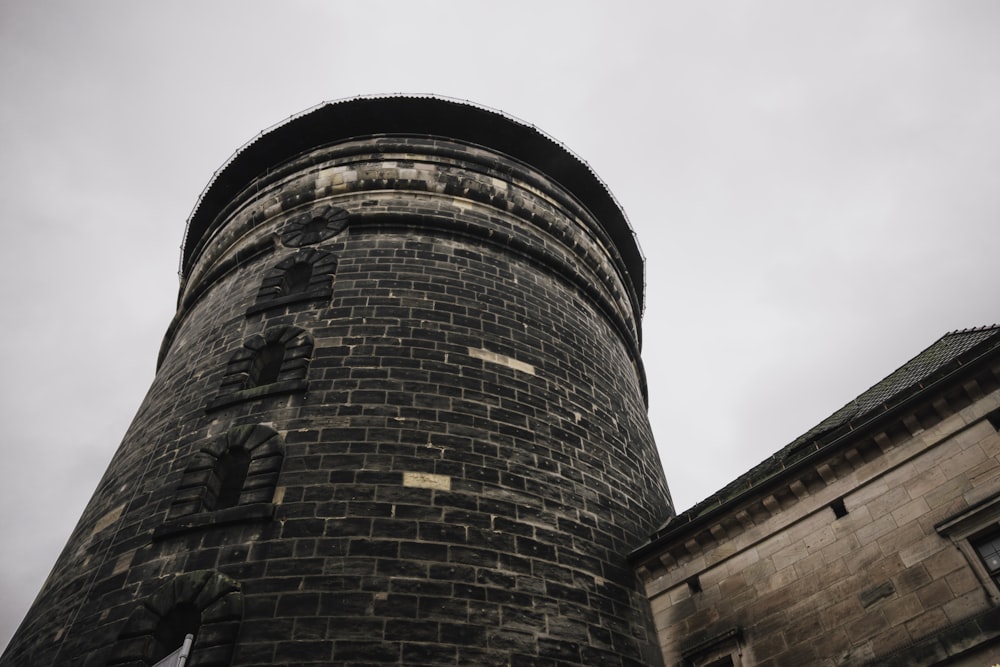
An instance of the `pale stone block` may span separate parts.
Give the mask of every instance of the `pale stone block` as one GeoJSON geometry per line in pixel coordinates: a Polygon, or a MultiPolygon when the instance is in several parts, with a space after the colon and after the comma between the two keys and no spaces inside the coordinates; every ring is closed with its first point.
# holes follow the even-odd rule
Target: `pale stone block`
{"type": "Polygon", "coordinates": [[[987,609],[990,605],[982,589],[977,586],[976,590],[970,591],[945,603],[942,608],[951,623],[955,623],[976,613],[987,609]]]}
{"type": "Polygon", "coordinates": [[[845,625],[849,622],[863,614],[864,610],[856,595],[851,595],[842,599],[830,598],[831,603],[825,608],[824,612],[821,616],[824,628],[827,632],[845,625]]]}
{"type": "Polygon", "coordinates": [[[887,482],[883,477],[863,485],[854,490],[845,497],[845,504],[850,507],[857,506],[865,506],[874,499],[882,496],[888,491],[889,487],[887,482]]]}
{"type": "Polygon", "coordinates": [[[787,547],[790,543],[788,534],[783,532],[768,538],[756,545],[757,552],[760,558],[767,558],[778,551],[787,547]]]}
{"type": "Polygon", "coordinates": [[[914,521],[909,524],[891,531],[877,539],[880,548],[885,555],[898,554],[903,549],[919,540],[925,537],[923,530],[919,524],[914,521]]]}
{"type": "Polygon", "coordinates": [[[781,570],[793,566],[807,556],[809,552],[804,545],[800,543],[795,543],[775,553],[771,558],[777,570],[781,570]]]}
{"type": "Polygon", "coordinates": [[[936,553],[949,546],[936,535],[930,535],[899,551],[899,555],[901,560],[906,567],[909,567],[925,560],[936,553]]]}
{"type": "Polygon", "coordinates": [[[937,444],[964,428],[968,422],[960,411],[943,419],[939,422],[923,432],[920,437],[921,444],[925,446],[932,446],[937,444]]]}
{"type": "Polygon", "coordinates": [[[116,561],[111,575],[117,575],[128,570],[129,567],[135,554],[135,550],[131,550],[121,555],[116,561]]]}
{"type": "Polygon", "coordinates": [[[755,585],[758,582],[768,580],[774,574],[776,570],[773,559],[769,558],[758,561],[743,570],[742,575],[746,582],[751,585],[755,585]]]}
{"type": "Polygon", "coordinates": [[[868,504],[869,511],[872,517],[876,520],[882,516],[891,512],[911,500],[905,488],[901,486],[898,486],[888,489],[885,494],[872,499],[868,504]]]}
{"type": "Polygon", "coordinates": [[[683,583],[682,585],[671,588],[665,592],[666,596],[670,604],[676,604],[691,597],[690,587],[683,583]]]}
{"type": "Polygon", "coordinates": [[[851,573],[862,572],[866,570],[869,566],[884,557],[877,543],[871,542],[859,547],[843,557],[851,573]]]}
{"type": "Polygon", "coordinates": [[[447,491],[451,490],[451,476],[420,472],[403,472],[403,487],[423,488],[447,491]]]}
{"type": "Polygon", "coordinates": [[[717,543],[711,548],[707,550],[707,562],[711,564],[716,564],[729,558],[741,550],[741,546],[734,541],[726,540],[717,543]]]}
{"type": "Polygon", "coordinates": [[[891,626],[898,626],[915,617],[925,610],[914,592],[892,600],[885,601],[882,606],[882,612],[885,615],[891,626]]]}
{"type": "Polygon", "coordinates": [[[947,479],[941,469],[936,465],[922,472],[903,483],[904,487],[911,498],[919,498],[947,481],[947,479]]]}
{"type": "Polygon", "coordinates": [[[960,475],[951,479],[925,495],[924,498],[929,508],[936,509],[963,495],[972,488],[972,484],[964,475],[960,475]]]}
{"type": "Polygon", "coordinates": [[[971,468],[966,472],[966,476],[974,486],[987,485],[985,486],[995,487],[1000,479],[1000,443],[997,443],[994,456],[971,468]]]}
{"type": "Polygon", "coordinates": [[[522,372],[529,375],[535,375],[535,370],[534,366],[505,355],[499,354],[486,349],[469,347],[468,352],[469,356],[475,358],[491,363],[505,366],[522,372]]]}
{"type": "Polygon", "coordinates": [[[911,522],[916,520],[929,511],[928,505],[923,497],[919,497],[894,510],[890,513],[897,526],[903,526],[911,522]]]}
{"type": "Polygon", "coordinates": [[[946,548],[926,559],[923,564],[932,579],[938,579],[942,578],[958,569],[967,567],[967,561],[958,548],[946,548]]]}
{"type": "Polygon", "coordinates": [[[797,561],[794,566],[800,577],[805,577],[824,567],[826,564],[822,557],[822,554],[817,552],[810,555],[797,561]]]}
{"type": "Polygon", "coordinates": [[[867,506],[847,506],[848,511],[848,515],[837,521],[836,524],[838,531],[841,530],[840,525],[851,532],[856,532],[866,525],[870,525],[874,520],[867,506]]]}
{"type": "MultiPolygon", "coordinates": [[[[970,568],[961,568],[949,574],[945,579],[953,595],[957,597],[967,594],[973,591],[982,592],[982,588],[978,579],[970,568]]],[[[951,550],[946,551],[951,552],[951,550]]]]}
{"type": "Polygon", "coordinates": [[[836,538],[832,525],[835,518],[832,512],[824,505],[820,510],[813,512],[788,528],[787,532],[790,543],[800,542],[810,548],[819,548],[836,538]]]}
{"type": "Polygon", "coordinates": [[[973,424],[966,429],[955,434],[955,435],[948,443],[957,445],[963,449],[977,444],[989,438],[995,437],[997,433],[988,420],[982,420],[973,424]]]}
{"type": "Polygon", "coordinates": [[[982,483],[970,489],[963,493],[963,497],[967,505],[973,505],[996,494],[998,490],[998,484],[1000,484],[1000,470],[994,470],[992,479],[987,480],[983,479],[982,483]]]}
{"type": "MultiPolygon", "coordinates": [[[[881,610],[877,609],[876,611],[867,613],[862,616],[845,624],[845,629],[855,642],[865,639],[869,639],[887,629],[889,624],[881,610]]],[[[864,645],[870,649],[870,642],[864,645]]]]}
{"type": "Polygon", "coordinates": [[[727,576],[741,572],[752,564],[760,560],[759,554],[754,546],[737,554],[725,563],[725,576],[727,576]]]}
{"type": "Polygon", "coordinates": [[[873,562],[865,571],[864,574],[866,581],[879,582],[895,577],[905,570],[905,569],[897,553],[893,553],[873,562]]]}
{"type": "Polygon", "coordinates": [[[823,548],[820,552],[824,561],[829,565],[849,555],[861,547],[855,535],[849,535],[823,548]]]}
{"type": "Polygon", "coordinates": [[[102,516],[95,522],[90,534],[91,538],[95,535],[111,525],[120,517],[125,507],[124,503],[115,507],[102,516]]]}
{"type": "Polygon", "coordinates": [[[964,474],[965,471],[983,462],[987,457],[983,449],[979,446],[978,441],[964,450],[942,461],[941,466],[942,471],[947,478],[953,478],[964,474]]]}
{"type": "Polygon", "coordinates": [[[901,626],[891,627],[873,637],[871,641],[872,653],[880,656],[890,654],[895,650],[911,643],[912,639],[905,627],[901,626]]]}
{"type": "Polygon", "coordinates": [[[721,581],[732,574],[727,567],[712,567],[698,574],[700,584],[704,590],[716,585],[721,581]]]}
{"type": "Polygon", "coordinates": [[[905,627],[910,634],[915,637],[924,637],[933,633],[949,624],[949,620],[942,609],[938,608],[921,614],[905,623],[905,627]]]}
{"type": "Polygon", "coordinates": [[[828,545],[833,544],[836,540],[835,532],[831,524],[827,524],[816,530],[805,537],[802,541],[805,547],[811,551],[817,551],[828,545]]]}
{"type": "Polygon", "coordinates": [[[775,572],[769,577],[759,580],[754,583],[754,587],[758,594],[763,594],[771,592],[790,584],[794,581],[798,579],[798,574],[792,564],[775,572]]]}

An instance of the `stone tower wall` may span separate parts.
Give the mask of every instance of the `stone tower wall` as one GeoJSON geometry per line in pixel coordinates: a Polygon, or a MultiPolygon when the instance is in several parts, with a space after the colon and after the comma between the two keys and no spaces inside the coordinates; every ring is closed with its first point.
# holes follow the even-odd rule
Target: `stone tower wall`
{"type": "Polygon", "coordinates": [[[397,134],[339,141],[274,165],[231,196],[211,225],[189,240],[178,313],[165,338],[157,376],[118,452],[42,592],[1,664],[145,664],[161,639],[151,629],[180,603],[197,609],[201,620],[190,665],[648,665],[658,660],[645,600],[625,557],[672,510],[646,416],[634,287],[604,226],[578,198],[543,172],[485,147],[441,137],[397,134]],[[231,507],[213,507],[223,493],[214,467],[230,449],[248,452],[246,479],[231,507]],[[257,352],[270,344],[284,349],[278,374],[259,386],[246,380],[267,364],[257,352]],[[293,286],[295,267],[308,266],[306,281],[293,286]]]}

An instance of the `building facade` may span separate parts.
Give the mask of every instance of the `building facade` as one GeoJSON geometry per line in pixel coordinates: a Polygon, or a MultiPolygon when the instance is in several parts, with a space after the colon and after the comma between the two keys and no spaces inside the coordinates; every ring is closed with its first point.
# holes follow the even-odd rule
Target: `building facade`
{"type": "Polygon", "coordinates": [[[716,494],[671,520],[632,556],[646,584],[666,665],[706,666],[876,665],[880,667],[941,665],[988,666],[1000,663],[1000,425],[1000,329],[992,327],[949,334],[807,433],[716,494]]]}
{"type": "Polygon", "coordinates": [[[3,667],[50,665],[158,667],[185,653],[188,667],[443,665],[564,667],[1000,665],[1000,329],[994,327],[950,333],[800,438],[695,507],[675,517],[649,426],[640,349],[644,265],[628,221],[604,185],[579,158],[535,129],[493,111],[435,98],[389,96],[322,105],[258,136],[216,173],[187,222],[177,312],[164,339],[153,384],[55,567],[0,662],[3,667]]]}
{"type": "Polygon", "coordinates": [[[265,133],[244,148],[214,176],[191,217],[184,242],[178,310],[163,342],[154,383],[67,545],[0,665],[154,665],[193,639],[187,665],[645,665],[659,661],[648,605],[626,555],[672,512],[667,488],[647,419],[639,334],[643,287],[642,258],[626,219],[606,188],[580,160],[537,130],[494,112],[441,99],[392,97],[325,104],[265,133]]]}

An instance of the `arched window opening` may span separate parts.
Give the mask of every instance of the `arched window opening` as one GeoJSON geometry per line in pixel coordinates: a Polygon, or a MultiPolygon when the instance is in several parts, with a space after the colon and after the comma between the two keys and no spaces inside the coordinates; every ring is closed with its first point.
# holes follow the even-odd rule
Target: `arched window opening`
{"type": "Polygon", "coordinates": [[[176,667],[181,664],[208,667],[226,667],[231,664],[243,612],[243,601],[238,582],[216,571],[201,570],[176,575],[161,583],[154,592],[146,591],[144,585],[140,585],[139,596],[132,611],[102,664],[124,667],[152,666],[157,667],[176,667]],[[190,654],[190,663],[183,658],[186,654],[190,654]]]}
{"type": "Polygon", "coordinates": [[[169,510],[166,522],[154,532],[154,539],[182,530],[186,530],[220,521],[268,518],[272,516],[274,495],[284,458],[284,445],[281,435],[269,426],[257,424],[238,426],[215,438],[190,458],[169,510]]]}
{"type": "Polygon", "coordinates": [[[206,412],[244,400],[258,399],[273,395],[304,391],[308,384],[306,379],[313,348],[313,338],[301,328],[289,326],[271,328],[246,340],[241,348],[234,352],[220,384],[219,394],[207,404],[206,412]]]}
{"type": "Polygon", "coordinates": [[[156,645],[153,664],[156,665],[176,652],[184,645],[186,636],[190,634],[196,637],[201,621],[201,612],[195,605],[189,602],[180,602],[161,618],[153,634],[153,638],[156,645]]]}
{"type": "Polygon", "coordinates": [[[284,272],[279,289],[279,294],[283,296],[305,292],[308,288],[312,277],[313,267],[311,263],[307,262],[297,262],[284,272]]]}
{"type": "Polygon", "coordinates": [[[219,459],[215,470],[218,481],[218,488],[213,509],[217,510],[236,506],[239,502],[249,469],[251,458],[250,453],[241,447],[228,449],[219,459]]]}
{"type": "Polygon", "coordinates": [[[248,388],[270,384],[276,382],[280,374],[285,352],[285,344],[279,341],[273,341],[268,343],[255,354],[249,371],[248,388]]]}
{"type": "Polygon", "coordinates": [[[331,252],[312,248],[306,248],[284,258],[268,270],[262,277],[255,303],[248,307],[246,314],[250,316],[266,310],[308,300],[329,299],[332,295],[332,281],[337,269],[337,256],[331,252]]]}

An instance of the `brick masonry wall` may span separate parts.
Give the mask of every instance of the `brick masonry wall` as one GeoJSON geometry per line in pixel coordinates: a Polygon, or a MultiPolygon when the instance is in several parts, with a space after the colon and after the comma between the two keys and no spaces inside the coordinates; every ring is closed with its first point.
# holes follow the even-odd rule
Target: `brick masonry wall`
{"type": "Polygon", "coordinates": [[[672,510],[647,420],[634,305],[619,265],[595,221],[566,193],[530,168],[468,145],[411,138],[375,148],[362,142],[316,151],[240,193],[207,240],[182,288],[179,313],[166,338],[153,385],[40,596],[0,664],[106,664],[135,605],[179,573],[213,569],[240,585],[244,612],[232,665],[646,665],[658,662],[647,602],[625,556],[672,510]],[[227,509],[227,523],[172,523],[166,518],[191,457],[236,426],[263,424],[281,434],[285,460],[266,513],[227,509]],[[329,204],[348,212],[347,229],[309,246],[337,256],[332,296],[248,313],[270,268],[299,251],[281,235],[296,216],[329,204]],[[221,405],[216,400],[228,365],[247,339],[286,327],[300,327],[313,341],[304,390],[260,395],[221,405]]]}
{"type": "MultiPolygon", "coordinates": [[[[889,664],[886,657],[993,607],[992,585],[977,576],[973,561],[934,526],[1000,492],[1000,437],[985,415],[1000,406],[1000,392],[993,392],[928,429],[897,443],[882,454],[869,450],[854,458],[853,470],[842,463],[836,481],[810,489],[800,485],[801,498],[780,508],[774,498],[775,514],[703,551],[647,583],[666,664],[677,664],[685,651],[734,627],[741,627],[743,638],[742,664],[774,667],[800,665],[860,665],[877,658],[878,664],[889,664]],[[829,504],[841,498],[848,513],[838,519],[829,504]],[[685,581],[697,576],[701,590],[694,593],[685,581]]],[[[926,649],[914,664],[934,664],[945,657],[926,649]]]]}

